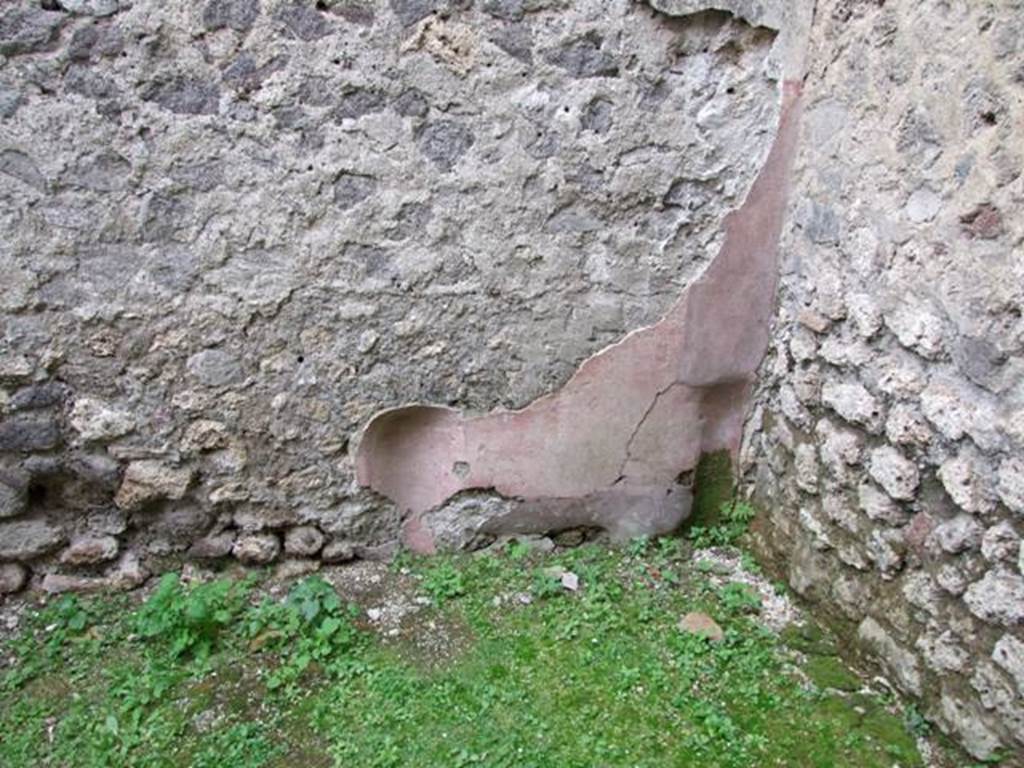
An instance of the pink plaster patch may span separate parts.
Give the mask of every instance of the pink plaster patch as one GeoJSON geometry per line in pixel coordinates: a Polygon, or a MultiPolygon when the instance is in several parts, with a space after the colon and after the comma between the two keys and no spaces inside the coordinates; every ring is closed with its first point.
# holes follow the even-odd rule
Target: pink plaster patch
{"type": "Polygon", "coordinates": [[[723,247],[702,276],[687,288],[667,315],[654,325],[637,330],[585,361],[565,386],[517,411],[499,411],[483,416],[468,416],[449,408],[414,405],[384,411],[373,418],[365,430],[357,454],[357,480],[391,499],[408,514],[405,530],[406,544],[417,551],[433,551],[433,538],[422,516],[461,491],[487,488],[520,501],[512,513],[490,526],[494,532],[554,529],[586,524],[600,525],[622,536],[664,532],[677,526],[689,512],[690,495],[676,484],[680,474],[694,468],[702,452],[738,449],[743,420],[755,373],[766,350],[778,276],[778,246],[786,205],[786,186],[794,151],[800,105],[800,83],[785,82],[780,122],[773,146],[743,205],[725,218],[723,247]]]}

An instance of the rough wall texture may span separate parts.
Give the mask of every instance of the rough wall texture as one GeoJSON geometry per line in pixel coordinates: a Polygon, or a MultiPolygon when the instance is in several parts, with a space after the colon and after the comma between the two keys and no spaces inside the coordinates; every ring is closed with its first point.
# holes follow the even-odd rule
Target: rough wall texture
{"type": "Polygon", "coordinates": [[[927,712],[981,758],[1002,745],[1005,754],[1019,754],[1024,742],[1024,509],[1024,176],[1024,5],[1019,2],[856,2],[830,0],[819,2],[789,225],[783,240],[783,279],[772,352],[763,367],[759,405],[748,425],[746,468],[770,517],[762,531],[766,550],[778,558],[794,587],[844,624],[864,657],[877,661],[900,689],[923,698],[927,712]]]}
{"type": "MultiPolygon", "coordinates": [[[[762,269],[771,221],[749,217],[784,105],[799,89],[803,46],[786,39],[790,12],[807,4],[737,0],[213,0],[201,3],[112,0],[13,0],[0,8],[0,593],[34,582],[54,591],[136,585],[166,557],[337,560],[392,548],[419,497],[404,499],[401,461],[388,499],[360,486],[355,475],[358,434],[381,409],[426,402],[473,425],[578,385],[622,348],[661,326],[676,334],[636,380],[639,393],[672,368],[664,383],[736,389],[706,414],[672,388],[620,403],[629,447],[659,403],[646,458],[673,457],[657,469],[661,489],[703,449],[732,444],[759,345],[739,343],[723,357],[721,338],[768,340],[759,312],[695,279],[742,276],[743,256],[762,269]],[[730,250],[725,232],[730,211],[759,234],[730,250]],[[727,437],[694,444],[707,414],[725,415],[727,437]],[[674,418],[688,440],[672,444],[674,418]]],[[[1020,747],[1024,724],[1024,520],[1024,320],[1022,316],[1024,9],[1019,2],[821,0],[815,18],[794,195],[783,237],[782,298],[748,429],[742,470],[770,515],[760,539],[800,593],[851,629],[851,642],[979,756],[1020,747]]],[[[474,544],[490,519],[517,512],[487,487],[535,488],[534,469],[500,482],[454,452],[439,467],[458,479],[439,496],[481,487],[433,509],[432,544],[474,544]]],[[[623,497],[602,497],[597,521],[583,484],[540,515],[550,527],[622,518],[623,497]]],[[[566,454],[608,488],[603,451],[566,454]]],[[[529,445],[478,442],[527,456],[529,445]]]]}
{"type": "Polygon", "coordinates": [[[777,254],[800,110],[800,83],[786,81],[778,130],[769,155],[741,206],[725,218],[722,251],[661,321],[639,330],[586,361],[565,386],[519,410],[475,416],[440,407],[412,406],[385,412],[374,419],[362,436],[357,463],[359,480],[391,498],[406,512],[406,541],[415,548],[432,552],[438,532],[450,528],[444,502],[468,488],[497,491],[507,499],[506,508],[480,529],[487,534],[541,532],[559,527],[597,526],[619,539],[667,533],[676,529],[690,511],[690,483],[679,478],[694,472],[702,454],[738,450],[753,376],[765,353],[778,273],[777,254]]]}
{"type": "Polygon", "coordinates": [[[2,271],[0,373],[0,556],[8,586],[25,581],[25,565],[51,589],[133,583],[163,555],[234,556],[258,564],[286,555],[338,558],[395,545],[403,510],[355,484],[352,459],[359,430],[382,408],[421,400],[479,412],[522,405],[564,384],[579,363],[629,330],[659,319],[722,244],[722,218],[742,202],[774,138],[780,101],[776,33],[715,9],[679,18],[628,0],[309,2],[237,0],[190,3],[17,1],[0,10],[0,214],[2,271]]]}

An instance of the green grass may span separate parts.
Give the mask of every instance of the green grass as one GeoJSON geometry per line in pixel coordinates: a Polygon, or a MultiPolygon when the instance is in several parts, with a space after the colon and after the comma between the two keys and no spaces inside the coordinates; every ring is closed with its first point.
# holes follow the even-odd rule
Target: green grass
{"type": "MultiPolygon", "coordinates": [[[[0,672],[0,765],[11,768],[46,766],[303,766],[387,768],[394,766],[500,766],[563,768],[602,766],[857,766],[861,768],[922,765],[903,718],[883,702],[861,693],[847,695],[802,682],[799,655],[757,624],[758,600],[743,586],[714,587],[674,540],[610,550],[589,546],[541,559],[515,547],[496,555],[404,561],[418,580],[391,573],[431,602],[396,638],[383,639],[370,630],[359,607],[347,605],[325,580],[315,576],[294,586],[285,600],[267,600],[253,580],[187,587],[167,576],[145,602],[61,599],[30,620],[23,633],[2,650],[17,661],[0,672]],[[678,619],[689,611],[706,611],[726,630],[718,644],[678,631],[678,619]],[[564,590],[553,576],[556,565],[580,576],[579,592],[564,590]],[[429,636],[444,641],[446,648],[420,642],[429,636]]],[[[829,655],[828,678],[850,688],[848,673],[829,655]]]]}

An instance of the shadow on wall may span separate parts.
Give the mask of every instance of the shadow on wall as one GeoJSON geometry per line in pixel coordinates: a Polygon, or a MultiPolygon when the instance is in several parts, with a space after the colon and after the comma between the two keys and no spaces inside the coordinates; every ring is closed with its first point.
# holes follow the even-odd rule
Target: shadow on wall
{"type": "Polygon", "coordinates": [[[599,526],[620,539],[674,530],[690,513],[691,493],[678,478],[694,469],[703,453],[737,450],[755,372],[766,350],[778,275],[777,254],[800,107],[800,82],[783,81],[780,120],[772,148],[744,203],[725,218],[723,247],[702,276],[688,288],[661,322],[638,330],[584,362],[564,387],[519,410],[473,416],[445,407],[413,405],[381,412],[366,426],[357,454],[358,481],[393,500],[405,514],[405,544],[420,552],[433,552],[437,539],[429,513],[463,490],[490,489],[513,501],[480,526],[491,534],[532,532],[579,526],[599,526]]]}

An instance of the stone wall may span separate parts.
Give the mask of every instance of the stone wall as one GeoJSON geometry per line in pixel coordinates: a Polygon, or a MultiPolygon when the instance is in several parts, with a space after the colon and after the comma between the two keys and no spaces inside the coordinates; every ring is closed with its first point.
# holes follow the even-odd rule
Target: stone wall
{"type": "Polygon", "coordinates": [[[803,22],[810,3],[743,0],[218,0],[12,0],[0,10],[0,593],[32,585],[55,591],[132,586],[180,558],[310,563],[380,555],[423,534],[442,547],[482,544],[491,521],[518,516],[521,490],[545,489],[528,522],[538,530],[589,521],[628,535],[619,518],[685,515],[686,477],[703,450],[735,449],[766,338],[781,254],[781,288],[771,344],[747,423],[740,474],[766,511],[757,542],[797,591],[843,629],[851,650],[880,670],[979,757],[1020,747],[1024,724],[1024,371],[1022,315],[1024,8],[1020,2],[819,0],[806,51],[803,22]],[[528,426],[564,449],[551,460],[507,424],[568,399],[575,405],[528,426]],[[805,107],[788,216],[781,218],[801,99],[805,107]],[[656,513],[630,505],[662,494],[656,513]]]}
{"type": "Polygon", "coordinates": [[[1018,755],[1024,742],[1024,396],[1024,176],[1024,4],[1017,2],[860,2],[829,0],[818,3],[790,220],[782,245],[783,278],[772,349],[763,367],[758,405],[749,421],[744,470],[767,513],[761,542],[796,590],[833,618],[863,658],[876,663],[896,687],[923,700],[924,711],[981,758],[999,748],[1018,755]]]}
{"type": "Polygon", "coordinates": [[[673,16],[629,0],[389,0],[212,0],[200,3],[110,0],[16,0],[0,9],[0,444],[0,554],[6,591],[30,579],[52,590],[134,584],[169,557],[236,557],[251,564],[287,557],[337,559],[378,553],[396,545],[403,510],[354,482],[353,458],[359,433],[376,411],[405,403],[426,402],[476,411],[521,406],[565,383],[580,362],[633,329],[659,319],[719,249],[724,215],[741,204],[774,138],[780,101],[775,31],[696,4],[673,16]]]}

